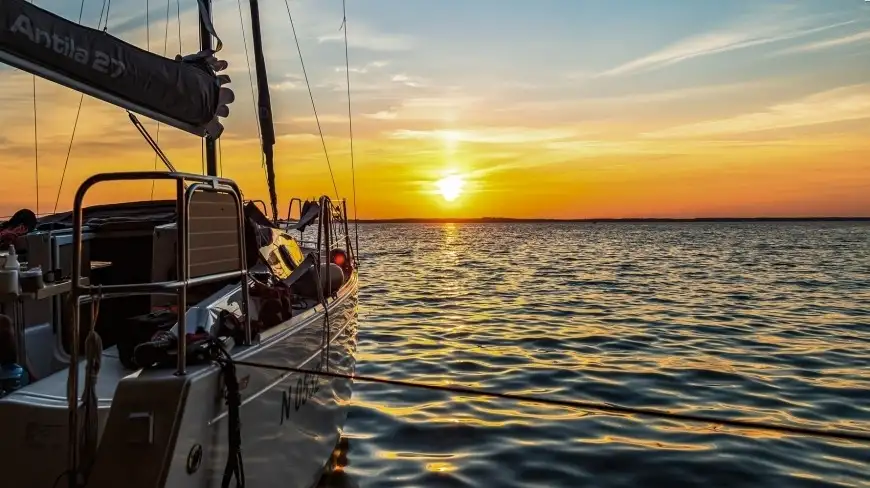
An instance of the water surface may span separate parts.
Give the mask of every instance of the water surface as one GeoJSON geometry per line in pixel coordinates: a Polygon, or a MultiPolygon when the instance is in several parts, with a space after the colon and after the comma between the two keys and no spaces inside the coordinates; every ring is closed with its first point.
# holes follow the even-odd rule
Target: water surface
{"type": "MultiPolygon", "coordinates": [[[[653,224],[541,224],[361,225],[363,253],[358,370],[361,374],[559,398],[614,403],[749,420],[870,432],[870,223],[657,223],[653,224]]],[[[398,487],[427,486],[653,487],[692,486],[870,486],[870,446],[758,431],[614,415],[358,382],[340,453],[341,468],[324,478],[323,486],[398,487]]]]}

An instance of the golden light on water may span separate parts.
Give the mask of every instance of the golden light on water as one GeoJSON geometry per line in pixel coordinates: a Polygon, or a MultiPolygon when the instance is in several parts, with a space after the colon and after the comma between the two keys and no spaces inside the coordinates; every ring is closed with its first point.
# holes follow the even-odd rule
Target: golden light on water
{"type": "Polygon", "coordinates": [[[464,179],[460,176],[455,174],[451,174],[437,181],[436,185],[440,194],[446,201],[451,202],[457,199],[462,193],[465,183],[464,179]]]}

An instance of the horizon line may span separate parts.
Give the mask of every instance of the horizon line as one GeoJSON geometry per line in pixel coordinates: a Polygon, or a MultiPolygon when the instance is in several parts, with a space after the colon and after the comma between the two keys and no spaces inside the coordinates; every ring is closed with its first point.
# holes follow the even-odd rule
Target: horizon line
{"type": "Polygon", "coordinates": [[[821,217],[705,217],[683,218],[566,218],[521,218],[499,217],[452,218],[440,217],[421,217],[373,219],[348,219],[349,223],[371,224],[384,223],[600,223],[618,223],[693,222],[828,222],[870,222],[870,216],[825,216],[821,217]]]}

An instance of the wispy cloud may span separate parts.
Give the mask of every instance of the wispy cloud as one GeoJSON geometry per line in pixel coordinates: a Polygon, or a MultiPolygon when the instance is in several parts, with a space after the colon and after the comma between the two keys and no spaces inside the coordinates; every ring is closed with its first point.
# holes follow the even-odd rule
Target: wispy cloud
{"type": "MultiPolygon", "coordinates": [[[[350,73],[362,74],[366,74],[377,69],[383,68],[389,65],[389,61],[374,61],[361,66],[353,67],[352,65],[349,69],[350,73]]],[[[345,66],[338,66],[333,69],[337,72],[343,73],[347,70],[345,66]]]]}
{"type": "Polygon", "coordinates": [[[390,133],[390,138],[403,139],[416,139],[439,140],[447,142],[463,142],[500,144],[513,143],[529,143],[553,141],[561,140],[577,136],[577,131],[573,130],[556,128],[552,129],[538,129],[522,127],[488,127],[488,128],[453,130],[398,130],[390,133]]]}
{"type": "Polygon", "coordinates": [[[647,138],[686,138],[732,134],[736,134],[805,126],[860,119],[870,118],[870,83],[842,87],[818,93],[790,102],[772,106],[764,111],[744,114],[729,118],[674,127],[644,134],[647,138]]]}
{"type": "Polygon", "coordinates": [[[380,120],[391,120],[396,119],[398,115],[397,112],[384,110],[369,114],[363,114],[363,116],[371,119],[380,120]]]}
{"type": "Polygon", "coordinates": [[[473,97],[462,96],[452,97],[447,96],[441,97],[428,97],[408,98],[397,104],[369,113],[363,113],[364,117],[377,120],[391,120],[398,119],[406,121],[415,120],[455,120],[462,112],[474,107],[481,99],[473,97]]]}
{"type": "Polygon", "coordinates": [[[758,80],[760,81],[730,83],[691,87],[669,90],[664,90],[656,92],[637,93],[616,97],[605,97],[591,100],[594,102],[601,103],[653,103],[687,99],[694,98],[703,98],[715,95],[722,95],[751,89],[755,89],[773,83],[769,81],[758,80]]]}
{"type": "Polygon", "coordinates": [[[285,73],[279,80],[269,84],[270,90],[281,91],[289,91],[305,89],[305,78],[294,73],[285,73]]]}
{"type": "Polygon", "coordinates": [[[595,72],[587,70],[575,70],[569,72],[565,75],[566,79],[574,82],[586,80],[592,78],[596,76],[595,72]]]}
{"type": "Polygon", "coordinates": [[[410,76],[402,73],[394,75],[391,79],[392,82],[399,83],[408,87],[417,88],[422,87],[426,85],[426,80],[420,77],[414,76],[410,76]]]}
{"type": "Polygon", "coordinates": [[[658,69],[692,59],[801,37],[854,23],[854,20],[814,27],[810,27],[806,21],[788,22],[778,21],[774,18],[768,18],[763,21],[744,22],[740,25],[701,35],[688,38],[673,44],[661,50],[602,72],[598,76],[614,76],[631,74],[658,69]]]}
{"type": "Polygon", "coordinates": [[[864,43],[870,41],[870,30],[861,32],[846,36],[839,37],[811,43],[809,43],[779,51],[775,53],[780,55],[789,54],[812,52],[830,49],[853,44],[864,43]]]}
{"type": "Polygon", "coordinates": [[[757,150],[761,148],[783,148],[799,150],[804,149],[855,146],[858,142],[854,136],[835,135],[830,137],[802,138],[787,137],[778,139],[764,137],[758,138],[729,138],[718,140],[676,140],[668,141],[648,139],[627,140],[623,139],[582,139],[548,142],[541,147],[550,152],[563,153],[576,158],[622,155],[686,155],[705,156],[743,149],[750,150],[757,150]]]}
{"type": "MultiPolygon", "coordinates": [[[[415,45],[413,37],[405,35],[384,33],[371,28],[364,24],[356,24],[353,30],[349,30],[348,41],[349,47],[383,52],[411,50],[415,45]]],[[[319,43],[336,42],[344,42],[344,34],[340,32],[323,35],[317,37],[319,43]]]]}
{"type": "Polygon", "coordinates": [[[277,91],[290,91],[304,89],[304,85],[293,81],[288,80],[277,83],[269,84],[269,89],[277,91]]]}
{"type": "Polygon", "coordinates": [[[632,106],[687,100],[702,99],[714,96],[720,96],[739,93],[775,85],[780,80],[757,80],[746,82],[740,82],[687,87],[656,91],[627,93],[616,95],[570,99],[541,101],[518,102],[496,109],[499,112],[551,111],[580,110],[592,108],[605,108],[620,107],[628,105],[632,106]]]}
{"type": "Polygon", "coordinates": [[[294,117],[290,119],[291,122],[302,123],[314,123],[318,121],[323,124],[347,124],[348,120],[347,115],[339,114],[319,114],[317,118],[313,115],[309,116],[304,116],[294,117]]]}

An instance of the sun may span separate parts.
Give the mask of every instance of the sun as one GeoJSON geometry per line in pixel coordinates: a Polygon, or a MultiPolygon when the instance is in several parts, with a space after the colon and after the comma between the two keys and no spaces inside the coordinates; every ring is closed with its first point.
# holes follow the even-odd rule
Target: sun
{"type": "Polygon", "coordinates": [[[458,175],[449,175],[436,182],[439,192],[446,201],[453,201],[461,195],[465,183],[463,178],[458,175]]]}

